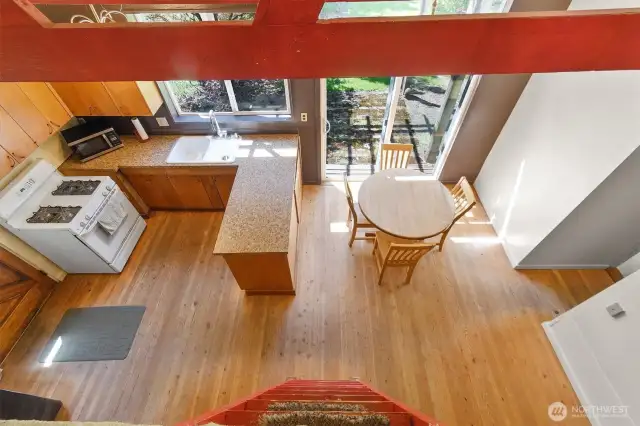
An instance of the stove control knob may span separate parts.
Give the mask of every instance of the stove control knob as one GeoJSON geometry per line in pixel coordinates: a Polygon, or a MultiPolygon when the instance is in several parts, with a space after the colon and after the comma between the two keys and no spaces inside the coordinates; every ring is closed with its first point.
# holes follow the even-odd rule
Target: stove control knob
{"type": "Polygon", "coordinates": [[[86,225],[85,222],[80,222],[80,226],[83,227],[86,225]]]}
{"type": "Polygon", "coordinates": [[[112,189],[112,187],[108,185],[107,184],[106,189],[107,191],[111,191],[112,189]]]}
{"type": "Polygon", "coordinates": [[[85,219],[88,220],[92,219],[91,218],[89,215],[85,215],[85,219]]]}
{"type": "Polygon", "coordinates": [[[106,192],[101,193],[103,194],[101,195],[106,197],[108,194],[109,193],[105,191],[106,192]]]}

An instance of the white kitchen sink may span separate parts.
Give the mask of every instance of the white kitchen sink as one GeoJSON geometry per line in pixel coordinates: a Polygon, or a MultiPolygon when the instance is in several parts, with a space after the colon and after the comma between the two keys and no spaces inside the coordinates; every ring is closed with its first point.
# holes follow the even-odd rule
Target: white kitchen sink
{"type": "Polygon", "coordinates": [[[178,139],[174,145],[166,161],[168,163],[181,163],[190,164],[194,163],[201,164],[219,164],[234,163],[239,145],[239,139],[222,139],[212,136],[183,136],[178,139]]]}

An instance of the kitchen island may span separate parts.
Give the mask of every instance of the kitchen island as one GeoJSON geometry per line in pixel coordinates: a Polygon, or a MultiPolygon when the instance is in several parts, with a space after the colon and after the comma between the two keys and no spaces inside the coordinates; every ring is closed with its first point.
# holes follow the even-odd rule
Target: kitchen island
{"type": "Polygon", "coordinates": [[[167,164],[166,159],[177,139],[186,136],[164,135],[154,136],[148,142],[139,142],[135,138],[122,136],[124,147],[84,163],[71,158],[59,168],[62,173],[68,175],[108,175],[113,177],[143,214],[152,209],[201,209],[224,210],[224,215],[214,250],[215,254],[223,256],[239,285],[248,295],[261,294],[295,294],[295,267],[298,226],[302,196],[301,175],[298,135],[245,135],[240,142],[240,148],[235,162],[228,164],[167,164]],[[203,198],[212,201],[204,203],[203,198]]]}

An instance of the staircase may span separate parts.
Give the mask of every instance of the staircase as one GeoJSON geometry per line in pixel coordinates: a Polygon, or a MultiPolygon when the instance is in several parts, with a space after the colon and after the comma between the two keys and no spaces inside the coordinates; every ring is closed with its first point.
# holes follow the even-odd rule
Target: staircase
{"type": "Polygon", "coordinates": [[[444,426],[441,424],[407,407],[357,380],[297,380],[290,380],[219,409],[205,414],[191,421],[185,422],[178,426],[194,426],[212,423],[223,425],[258,425],[262,426],[283,425],[336,425],[341,424],[375,426],[444,426]]]}

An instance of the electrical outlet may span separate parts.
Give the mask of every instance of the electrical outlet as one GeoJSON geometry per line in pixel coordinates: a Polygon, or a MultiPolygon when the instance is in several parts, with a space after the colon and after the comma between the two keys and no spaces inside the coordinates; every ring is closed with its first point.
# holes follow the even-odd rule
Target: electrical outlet
{"type": "Polygon", "coordinates": [[[301,113],[301,121],[303,122],[307,122],[308,117],[307,113],[301,113]]]}
{"type": "Polygon", "coordinates": [[[167,127],[170,125],[165,117],[156,117],[156,120],[159,126],[162,127],[167,127]]]}
{"type": "Polygon", "coordinates": [[[607,307],[607,310],[610,315],[614,318],[616,318],[626,313],[619,303],[615,303],[607,307]]]}

